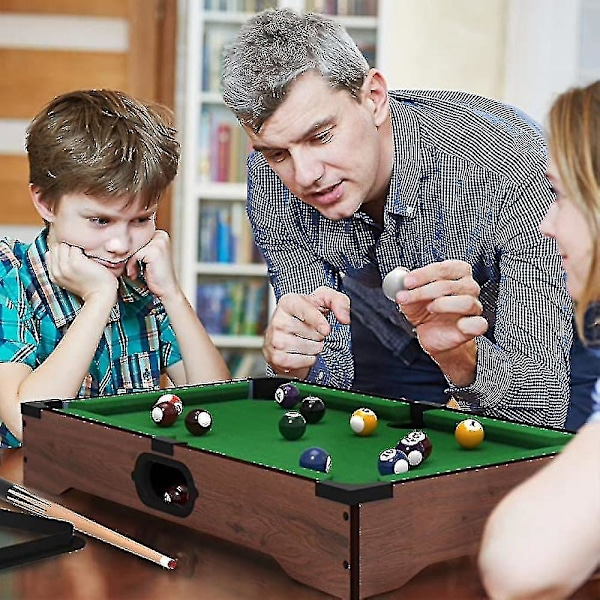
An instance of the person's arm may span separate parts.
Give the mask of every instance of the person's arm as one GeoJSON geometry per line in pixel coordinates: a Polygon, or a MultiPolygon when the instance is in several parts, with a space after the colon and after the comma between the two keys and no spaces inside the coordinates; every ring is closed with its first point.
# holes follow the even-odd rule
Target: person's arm
{"type": "Polygon", "coordinates": [[[475,380],[477,362],[477,346],[474,338],[485,333],[488,328],[488,322],[481,316],[483,308],[479,298],[480,287],[473,278],[471,266],[464,261],[446,260],[427,265],[407,273],[403,281],[404,288],[396,294],[395,298],[400,309],[414,328],[421,347],[438,365],[448,380],[458,387],[470,386],[475,380]]]}
{"type": "Polygon", "coordinates": [[[166,232],[159,230],[154,233],[152,240],[136,253],[128,262],[128,276],[136,277],[139,262],[144,265],[144,277],[150,291],[160,299],[169,318],[171,326],[176,337],[182,360],[168,367],[166,373],[175,385],[185,385],[227,380],[231,377],[226,363],[182,291],[175,275],[169,236],[166,232]]]}
{"type": "MultiPolygon", "coordinates": [[[[479,299],[490,324],[488,336],[478,335],[473,338],[475,348],[465,348],[464,364],[468,364],[469,356],[476,355],[475,377],[470,385],[447,376],[450,393],[464,406],[478,406],[486,415],[535,424],[562,427],[566,418],[569,390],[569,351],[572,339],[572,305],[565,283],[565,277],[555,243],[540,233],[539,224],[553,199],[550,185],[540,169],[528,183],[509,186],[491,203],[489,219],[493,219],[494,237],[488,250],[490,264],[486,268],[497,272],[498,284],[482,284],[479,299]]],[[[484,269],[480,263],[472,269],[484,269]]]]}
{"type": "MultiPolygon", "coordinates": [[[[266,165],[262,164],[262,157],[256,153],[250,158],[248,188],[248,213],[256,244],[265,258],[277,302],[277,308],[269,323],[263,349],[268,365],[268,372],[295,376],[312,382],[346,388],[352,384],[354,369],[350,346],[348,299],[342,292],[340,273],[316,257],[312,241],[298,223],[298,217],[287,203],[292,201],[288,192],[266,165]]],[[[299,210],[314,210],[300,203],[299,210]]]]}
{"type": "MultiPolygon", "coordinates": [[[[116,301],[117,279],[104,268],[85,257],[80,249],[60,244],[51,248],[48,257],[49,271],[54,282],[82,298],[83,304],[76,317],[56,347],[44,362],[34,368],[21,363],[0,363],[0,418],[18,440],[22,439],[22,423],[20,413],[20,402],[58,398],[71,398],[77,396],[84,378],[87,373],[113,306],[116,301]]],[[[14,307],[12,318],[6,313],[10,310],[5,299],[2,310],[8,322],[19,323],[18,302],[7,303],[14,307]]],[[[10,340],[19,344],[24,340],[10,340]]]]}
{"type": "Polygon", "coordinates": [[[495,508],[486,524],[479,554],[479,566],[483,583],[492,599],[541,598],[549,600],[569,597],[594,571],[600,564],[600,422],[585,425],[563,451],[535,475],[509,493],[495,508]]]}
{"type": "MultiPolygon", "coordinates": [[[[566,416],[569,394],[569,352],[572,340],[572,303],[567,290],[561,260],[554,241],[543,236],[539,230],[539,225],[554,197],[545,175],[540,171],[528,183],[507,194],[497,214],[495,245],[499,259],[500,278],[494,328],[494,341],[482,336],[477,338],[477,372],[475,381],[469,388],[456,390],[459,397],[474,397],[487,414],[545,426],[563,427],[566,416]]],[[[479,297],[485,306],[485,288],[479,297]]]]}

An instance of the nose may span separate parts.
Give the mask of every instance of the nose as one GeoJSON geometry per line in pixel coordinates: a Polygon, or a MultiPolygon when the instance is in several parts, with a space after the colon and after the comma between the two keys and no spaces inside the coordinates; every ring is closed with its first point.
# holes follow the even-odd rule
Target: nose
{"type": "Polygon", "coordinates": [[[314,150],[310,148],[300,148],[291,152],[294,168],[294,174],[296,182],[303,188],[310,188],[324,176],[324,164],[319,158],[314,150]]]}
{"type": "Polygon", "coordinates": [[[539,228],[542,234],[548,237],[554,237],[554,224],[556,216],[557,207],[554,201],[549,207],[547,211],[545,216],[540,224],[539,228]]]}
{"type": "Polygon", "coordinates": [[[131,236],[129,230],[126,226],[116,226],[112,228],[106,243],[106,250],[110,253],[121,257],[128,254],[131,246],[131,236]]]}

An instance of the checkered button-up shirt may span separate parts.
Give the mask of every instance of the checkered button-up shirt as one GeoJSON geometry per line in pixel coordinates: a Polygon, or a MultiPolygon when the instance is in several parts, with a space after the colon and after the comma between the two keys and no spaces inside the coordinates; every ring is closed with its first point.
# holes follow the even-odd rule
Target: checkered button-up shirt
{"type": "MultiPolygon", "coordinates": [[[[389,93],[394,149],[394,163],[382,228],[360,210],[350,218],[332,222],[290,193],[267,164],[262,154],[254,152],[249,158],[248,213],[258,246],[262,249],[277,300],[286,293],[310,293],[323,284],[346,292],[352,300],[353,312],[398,359],[399,369],[410,365],[414,349],[412,328],[381,291],[382,278],[397,265],[414,269],[439,260],[456,259],[468,262],[482,290],[480,299],[490,326],[486,335],[477,338],[476,380],[469,387],[457,388],[448,380],[449,390],[463,405],[475,405],[487,415],[552,426],[563,426],[568,405],[568,358],[572,335],[572,309],[556,244],[540,234],[539,225],[554,196],[545,174],[547,155],[543,138],[512,108],[489,99],[460,92],[426,91],[398,91],[389,93]]],[[[338,323],[330,316],[332,331],[308,378],[312,381],[347,388],[352,386],[354,369],[349,327],[338,323]]]]}
{"type": "MultiPolygon", "coordinates": [[[[82,304],[79,298],[52,283],[49,278],[45,257],[47,250],[46,233],[45,229],[31,245],[4,238],[0,242],[0,362],[19,362],[35,369],[52,353],[79,312],[82,304]]],[[[119,282],[118,301],[113,308],[88,372],[82,383],[78,397],[91,397],[128,392],[139,389],[158,389],[160,385],[160,374],[169,366],[181,360],[178,343],[163,306],[142,282],[121,278],[119,282]]],[[[15,445],[16,440],[4,425],[0,423],[0,443],[15,445]]]]}

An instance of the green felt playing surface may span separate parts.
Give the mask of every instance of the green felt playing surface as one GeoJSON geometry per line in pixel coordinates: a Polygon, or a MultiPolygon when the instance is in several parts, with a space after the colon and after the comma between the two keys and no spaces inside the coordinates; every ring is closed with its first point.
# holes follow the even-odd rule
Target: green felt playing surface
{"type": "Polygon", "coordinates": [[[478,417],[487,435],[482,445],[473,450],[465,450],[454,440],[454,429],[457,423],[470,415],[443,408],[426,410],[423,415],[423,425],[418,427],[426,432],[433,445],[432,454],[425,462],[403,474],[381,477],[376,466],[381,451],[396,444],[402,437],[417,426],[412,422],[409,402],[389,400],[305,384],[298,384],[303,396],[315,395],[325,400],[326,414],[319,423],[308,425],[305,433],[299,440],[285,440],[279,432],[278,422],[285,411],[271,398],[253,398],[251,383],[243,381],[220,384],[171,390],[184,402],[184,412],[171,427],[160,427],[151,421],[150,410],[162,392],[136,393],[130,395],[71,401],[62,411],[126,430],[186,443],[192,447],[252,463],[316,479],[326,479],[345,484],[366,484],[426,477],[552,454],[560,450],[571,438],[572,434],[478,417]],[[377,430],[369,437],[360,437],[353,433],[349,425],[349,417],[354,410],[364,406],[373,409],[379,418],[377,430]],[[299,466],[299,458],[304,449],[313,446],[323,447],[332,457],[331,471],[327,474],[310,471],[299,466]],[[205,435],[196,438],[185,429],[184,419],[188,411],[202,407],[213,415],[213,428],[205,435]]]}

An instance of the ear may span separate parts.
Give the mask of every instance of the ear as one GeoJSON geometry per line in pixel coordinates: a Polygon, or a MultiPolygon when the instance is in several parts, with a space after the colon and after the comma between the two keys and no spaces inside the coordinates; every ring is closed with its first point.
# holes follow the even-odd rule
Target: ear
{"type": "Polygon", "coordinates": [[[54,205],[50,205],[44,198],[41,189],[37,186],[33,184],[29,184],[29,193],[36,210],[45,222],[51,223],[55,220],[54,205]]]}
{"type": "Polygon", "coordinates": [[[389,113],[388,94],[388,86],[384,76],[378,69],[371,69],[363,83],[363,92],[367,101],[371,103],[375,125],[379,127],[383,124],[388,117],[389,113]]]}

